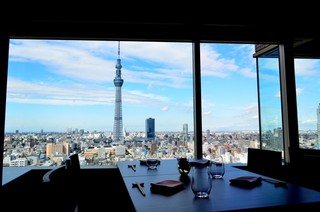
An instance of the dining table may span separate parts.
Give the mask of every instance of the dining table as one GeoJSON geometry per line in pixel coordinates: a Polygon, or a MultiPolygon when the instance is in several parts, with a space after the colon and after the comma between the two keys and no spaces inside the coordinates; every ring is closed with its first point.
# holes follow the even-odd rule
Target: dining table
{"type": "Polygon", "coordinates": [[[223,177],[219,179],[212,179],[212,188],[208,198],[196,198],[191,188],[191,173],[181,175],[178,170],[178,163],[177,159],[161,159],[159,164],[156,169],[148,169],[143,160],[121,161],[117,163],[118,167],[135,210],[138,212],[155,212],[159,211],[164,212],[176,212],[181,211],[185,212],[226,211],[264,211],[274,209],[311,209],[315,208],[320,209],[320,192],[295,184],[278,180],[239,168],[239,164],[225,164],[225,173],[223,177]],[[152,187],[155,184],[168,181],[171,182],[180,182],[184,185],[178,190],[170,193],[153,192],[152,187]],[[249,178],[256,177],[262,180],[257,184],[248,186],[247,184],[234,184],[232,180],[242,178],[249,178]]]}

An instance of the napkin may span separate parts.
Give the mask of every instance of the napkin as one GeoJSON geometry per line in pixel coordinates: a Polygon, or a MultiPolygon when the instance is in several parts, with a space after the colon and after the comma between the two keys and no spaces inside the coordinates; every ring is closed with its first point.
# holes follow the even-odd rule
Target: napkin
{"type": "Polygon", "coordinates": [[[184,189],[184,185],[181,181],[173,180],[164,180],[154,183],[150,183],[150,186],[151,192],[166,195],[171,195],[176,193],[184,189]]]}
{"type": "Polygon", "coordinates": [[[261,177],[257,176],[241,176],[229,180],[230,184],[233,185],[247,187],[254,187],[260,185],[262,180],[261,177]]]}

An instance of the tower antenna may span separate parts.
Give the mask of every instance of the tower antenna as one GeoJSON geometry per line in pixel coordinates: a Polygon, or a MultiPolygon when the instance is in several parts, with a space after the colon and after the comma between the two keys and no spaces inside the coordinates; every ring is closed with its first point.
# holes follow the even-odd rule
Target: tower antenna
{"type": "Polygon", "coordinates": [[[118,41],[118,59],[120,59],[120,41],[118,41]]]}

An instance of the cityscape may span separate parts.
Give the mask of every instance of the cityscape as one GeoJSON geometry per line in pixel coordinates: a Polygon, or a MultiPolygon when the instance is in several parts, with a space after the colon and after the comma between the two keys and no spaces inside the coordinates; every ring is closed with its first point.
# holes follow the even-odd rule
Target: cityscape
{"type": "MultiPolygon", "coordinates": [[[[5,148],[4,166],[44,166],[61,165],[69,154],[78,153],[81,165],[115,165],[117,161],[126,160],[134,160],[145,159],[151,151],[156,151],[158,157],[164,159],[176,158],[181,157],[193,158],[194,143],[193,138],[190,134],[186,135],[182,132],[167,132],[157,133],[156,138],[145,138],[145,132],[130,133],[126,133],[126,139],[124,145],[116,144],[115,146],[112,142],[112,133],[92,132],[86,132],[77,129],[64,133],[14,133],[6,135],[5,148]],[[154,142],[158,148],[151,149],[154,142]]],[[[219,154],[225,157],[226,162],[239,163],[246,163],[246,157],[245,151],[249,146],[258,148],[258,133],[246,133],[242,132],[226,133],[215,133],[213,134],[208,131],[204,136],[205,140],[203,143],[204,149],[204,156],[208,158],[214,156],[214,154],[219,154]]]]}
{"type": "MultiPolygon", "coordinates": [[[[132,160],[142,160],[154,154],[159,158],[164,159],[181,158],[179,157],[194,158],[194,143],[193,122],[188,123],[182,122],[173,130],[158,130],[157,125],[158,118],[150,117],[139,117],[140,121],[145,123],[145,130],[135,131],[133,130],[127,131],[124,127],[122,86],[126,84],[125,77],[122,79],[122,69],[120,49],[120,42],[118,42],[118,57],[115,63],[115,76],[113,80],[114,88],[113,103],[114,111],[114,115],[113,131],[89,130],[82,128],[69,128],[64,131],[54,131],[42,129],[38,132],[17,129],[13,132],[6,132],[4,144],[4,152],[3,167],[47,166],[59,166],[65,163],[66,158],[72,154],[78,153],[80,164],[84,166],[95,166],[116,165],[117,161],[132,160]]],[[[211,130],[207,129],[202,135],[202,141],[203,157],[209,159],[219,156],[223,157],[225,163],[247,163],[247,148],[260,148],[261,144],[265,148],[279,150],[282,148],[281,128],[276,128],[262,134],[264,142],[260,143],[259,129],[249,130],[211,130]]],[[[318,148],[318,133],[320,129],[316,130],[303,131],[300,135],[301,146],[305,148],[318,148]]],[[[318,110],[318,120],[320,116],[318,110]]]]}
{"type": "MultiPolygon", "coordinates": [[[[124,144],[113,144],[112,139],[112,132],[89,132],[82,129],[68,129],[67,132],[59,132],[20,133],[19,131],[12,133],[7,133],[5,138],[4,147],[4,155],[3,166],[7,167],[11,166],[15,167],[30,166],[55,166],[63,164],[66,158],[71,154],[78,153],[81,165],[116,165],[117,161],[146,159],[150,151],[155,151],[158,157],[162,159],[178,158],[181,157],[193,158],[194,152],[194,141],[193,132],[187,132],[187,125],[184,123],[182,132],[161,132],[155,133],[155,137],[148,137],[146,132],[124,132],[125,138],[124,144]],[[156,148],[152,150],[152,144],[156,144],[156,148]]],[[[226,163],[246,163],[248,147],[255,148],[259,148],[259,132],[211,132],[208,130],[203,135],[203,157],[210,159],[218,155],[223,156],[226,163]]],[[[316,148],[317,138],[317,132],[306,132],[300,136],[301,143],[304,143],[305,148],[316,148]]],[[[277,143],[278,136],[272,136],[271,133],[270,143],[277,143]]]]}
{"type": "MultiPolygon", "coordinates": [[[[70,154],[79,154],[80,165],[116,165],[117,161],[126,160],[140,160],[155,154],[158,158],[165,159],[185,157],[188,158],[193,158],[194,154],[194,138],[193,133],[188,131],[189,126],[186,122],[181,126],[182,132],[156,132],[156,119],[150,117],[145,120],[145,132],[127,133],[123,127],[122,106],[122,85],[125,83],[121,76],[120,42],[118,42],[118,56],[115,67],[116,71],[114,80],[115,92],[114,127],[113,132],[106,133],[97,131],[89,132],[82,129],[74,129],[68,128],[66,133],[44,133],[44,130],[38,133],[20,133],[17,129],[15,133],[7,133],[5,139],[5,148],[3,166],[57,166],[62,165],[70,154]]],[[[212,133],[208,129],[203,136],[203,153],[204,157],[210,159],[217,156],[223,156],[226,163],[246,163],[246,148],[251,147],[258,148],[259,142],[259,137],[258,132],[218,132],[212,133]]]]}

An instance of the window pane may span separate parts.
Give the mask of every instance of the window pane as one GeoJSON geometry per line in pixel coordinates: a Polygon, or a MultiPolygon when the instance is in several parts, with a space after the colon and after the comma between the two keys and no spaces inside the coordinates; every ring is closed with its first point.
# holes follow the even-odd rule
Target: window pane
{"type": "Polygon", "coordinates": [[[320,149],[319,139],[320,125],[320,100],[319,96],[320,90],[320,82],[318,77],[320,73],[320,59],[295,59],[295,79],[296,83],[297,103],[298,118],[299,140],[299,147],[309,149],[320,149]]]}
{"type": "Polygon", "coordinates": [[[241,162],[246,163],[247,159],[247,147],[257,148],[259,143],[258,104],[256,68],[256,62],[253,57],[254,49],[254,45],[244,44],[209,44],[201,43],[201,69],[202,117],[203,143],[203,151],[204,157],[211,158],[217,155],[223,155],[225,163],[236,163],[241,162]]]}
{"type": "Polygon", "coordinates": [[[281,105],[280,86],[279,63],[279,59],[277,57],[273,58],[267,58],[259,57],[258,60],[259,86],[260,109],[261,129],[261,148],[263,149],[279,151],[283,151],[283,142],[282,119],[281,105]]]}
{"type": "Polygon", "coordinates": [[[68,155],[77,152],[81,155],[80,161],[82,165],[113,165],[120,160],[140,159],[146,155],[144,149],[150,150],[151,145],[146,136],[146,120],[152,117],[155,121],[154,129],[156,137],[151,141],[157,144],[156,152],[163,158],[171,158],[193,154],[193,89],[192,66],[192,43],[136,42],[52,40],[37,40],[11,39],[9,51],[8,80],[4,151],[3,166],[60,165],[68,155]],[[124,137],[124,141],[115,143],[113,139],[115,119],[122,119],[122,129],[121,133],[124,137]],[[116,112],[116,87],[114,79],[118,77],[123,80],[123,84],[118,86],[121,111],[116,112]],[[120,66],[116,66],[118,58],[120,66]]]}

